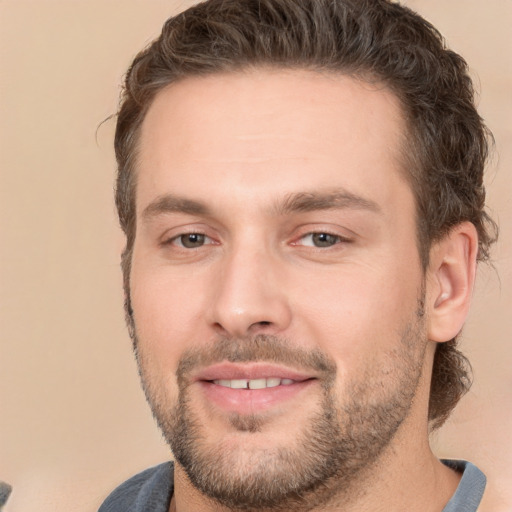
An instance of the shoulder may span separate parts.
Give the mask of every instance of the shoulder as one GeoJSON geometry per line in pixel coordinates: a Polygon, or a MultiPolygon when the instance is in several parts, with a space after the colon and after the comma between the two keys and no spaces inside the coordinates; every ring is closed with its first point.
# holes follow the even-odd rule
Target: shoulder
{"type": "Polygon", "coordinates": [[[173,465],[171,461],[148,469],[132,477],[119,486],[111,493],[100,507],[98,512],[141,512],[146,511],[161,512],[167,512],[169,504],[173,491],[173,465]]]}

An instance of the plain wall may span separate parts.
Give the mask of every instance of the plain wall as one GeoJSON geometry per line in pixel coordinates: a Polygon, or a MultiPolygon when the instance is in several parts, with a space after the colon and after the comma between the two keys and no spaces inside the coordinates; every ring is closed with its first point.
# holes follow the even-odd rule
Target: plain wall
{"type": "MultiPolygon", "coordinates": [[[[123,316],[119,254],[124,242],[117,226],[112,197],[115,164],[112,149],[114,121],[107,121],[95,132],[100,122],[115,111],[122,75],[136,52],[157,35],[165,18],[191,2],[151,0],[0,0],[0,316],[0,477],[15,487],[5,512],[95,511],[108,492],[125,478],[170,456],[152,419],[140,388],[123,316]]],[[[434,440],[437,453],[443,457],[466,458],[478,464],[488,474],[487,511],[500,512],[512,509],[512,186],[512,1],[506,0],[411,0],[404,2],[430,19],[446,36],[452,48],[466,56],[479,85],[481,113],[495,134],[497,153],[487,176],[490,209],[501,224],[501,241],[494,253],[495,269],[481,268],[473,306],[462,339],[462,346],[474,365],[475,386],[434,440]]]]}

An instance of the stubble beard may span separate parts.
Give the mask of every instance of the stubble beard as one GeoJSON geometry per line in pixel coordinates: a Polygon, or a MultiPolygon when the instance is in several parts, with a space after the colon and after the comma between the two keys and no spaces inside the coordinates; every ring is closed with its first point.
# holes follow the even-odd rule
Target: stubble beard
{"type": "MultiPolygon", "coordinates": [[[[172,403],[163,389],[157,389],[149,377],[151,373],[139,351],[139,344],[134,333],[133,340],[143,387],[153,414],[176,459],[194,486],[207,497],[231,510],[260,511],[308,510],[335,501],[340,504],[356,492],[357,485],[375,464],[408,415],[421,378],[426,342],[421,307],[415,319],[402,330],[400,346],[386,355],[387,359],[381,372],[373,368],[344,387],[341,400],[335,388],[336,365],[332,359],[319,351],[305,352],[294,347],[286,340],[272,336],[257,336],[248,340],[221,339],[213,347],[188,353],[181,359],[177,372],[179,392],[177,403],[172,403]],[[222,360],[234,362],[249,361],[267,361],[314,369],[322,374],[322,394],[317,410],[297,428],[289,445],[251,451],[239,442],[237,446],[209,443],[207,420],[191,405],[187,376],[195,366],[222,360]]],[[[272,440],[272,424],[267,426],[263,415],[233,415],[229,418],[232,429],[247,436],[267,434],[272,440]]]]}

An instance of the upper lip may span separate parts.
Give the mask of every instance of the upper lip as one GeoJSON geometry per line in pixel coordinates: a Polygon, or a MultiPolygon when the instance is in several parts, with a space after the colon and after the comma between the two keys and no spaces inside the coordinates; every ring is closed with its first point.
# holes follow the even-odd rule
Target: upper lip
{"type": "Polygon", "coordinates": [[[267,378],[273,378],[290,379],[294,381],[304,381],[315,377],[314,375],[308,374],[283,366],[270,363],[257,362],[247,363],[235,363],[223,362],[209,366],[198,371],[194,376],[193,381],[200,381],[226,380],[245,379],[249,380],[267,378]]]}

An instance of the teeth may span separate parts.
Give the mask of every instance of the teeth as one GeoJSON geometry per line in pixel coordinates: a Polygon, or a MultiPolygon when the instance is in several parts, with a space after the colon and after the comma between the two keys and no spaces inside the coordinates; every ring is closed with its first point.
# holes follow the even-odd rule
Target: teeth
{"type": "Polygon", "coordinates": [[[250,379],[214,380],[213,382],[214,384],[235,389],[250,389],[252,390],[269,388],[276,387],[280,385],[290,385],[295,382],[291,379],[269,378],[262,378],[260,379],[250,379]]]}
{"type": "Polygon", "coordinates": [[[230,387],[234,389],[243,389],[247,388],[248,382],[248,381],[243,379],[237,380],[234,379],[230,381],[230,387]]]}
{"type": "Polygon", "coordinates": [[[266,387],[275,387],[280,385],[281,383],[281,379],[277,378],[270,378],[266,379],[266,387]]]}
{"type": "Polygon", "coordinates": [[[249,389],[263,389],[267,387],[266,378],[261,378],[263,379],[258,379],[250,380],[248,383],[249,389]]]}

